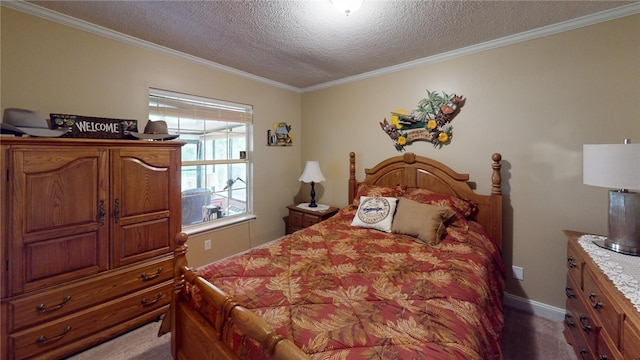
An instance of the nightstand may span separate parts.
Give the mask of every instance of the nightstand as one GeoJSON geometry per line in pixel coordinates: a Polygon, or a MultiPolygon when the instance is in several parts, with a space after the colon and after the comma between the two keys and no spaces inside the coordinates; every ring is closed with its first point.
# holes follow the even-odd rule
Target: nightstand
{"type": "Polygon", "coordinates": [[[298,207],[296,203],[288,206],[289,214],[287,219],[286,234],[290,234],[294,232],[315,224],[331,217],[339,211],[339,208],[331,206],[326,210],[322,211],[314,211],[298,207]]]}

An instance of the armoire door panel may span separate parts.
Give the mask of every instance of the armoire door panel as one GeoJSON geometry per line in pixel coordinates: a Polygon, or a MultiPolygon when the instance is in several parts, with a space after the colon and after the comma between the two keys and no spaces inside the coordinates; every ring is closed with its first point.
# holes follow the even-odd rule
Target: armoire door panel
{"type": "Polygon", "coordinates": [[[45,173],[25,174],[26,188],[25,205],[24,209],[30,216],[25,218],[26,228],[26,233],[31,233],[43,230],[49,230],[96,222],[99,208],[98,176],[96,159],[81,159],[76,161],[71,165],[45,173]],[[82,178],[76,175],[82,173],[82,178]]]}
{"type": "Polygon", "coordinates": [[[120,150],[114,160],[114,165],[118,170],[113,194],[114,198],[119,199],[120,209],[120,218],[142,214],[168,210],[170,206],[169,200],[171,179],[169,151],[150,151],[146,150],[128,151],[120,150]]]}
{"type": "Polygon", "coordinates": [[[167,253],[172,247],[170,239],[167,235],[169,231],[169,218],[119,227],[119,241],[114,249],[112,266],[115,267],[137,262],[143,259],[167,253]]]}
{"type": "Polygon", "coordinates": [[[93,147],[60,147],[56,148],[36,147],[17,147],[9,151],[12,169],[9,173],[9,201],[13,210],[9,215],[9,263],[10,293],[14,295],[108,269],[109,259],[108,226],[101,215],[110,211],[104,201],[108,199],[108,156],[106,151],[93,147]],[[89,255],[88,259],[75,259],[65,260],[68,254],[77,254],[77,250],[89,255]]]}
{"type": "Polygon", "coordinates": [[[23,273],[25,291],[58,284],[107,270],[108,264],[108,243],[101,244],[97,239],[95,234],[89,233],[25,244],[25,257],[23,273]]]}

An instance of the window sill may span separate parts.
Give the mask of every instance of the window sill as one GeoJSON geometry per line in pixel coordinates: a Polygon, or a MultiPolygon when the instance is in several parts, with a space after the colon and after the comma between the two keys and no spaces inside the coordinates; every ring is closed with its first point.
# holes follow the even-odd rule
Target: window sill
{"type": "Polygon", "coordinates": [[[256,216],[252,214],[244,214],[246,215],[233,216],[224,218],[195,225],[192,225],[182,228],[182,232],[183,232],[190,236],[198,234],[218,230],[227,227],[239,224],[248,222],[256,219],[256,216]]]}

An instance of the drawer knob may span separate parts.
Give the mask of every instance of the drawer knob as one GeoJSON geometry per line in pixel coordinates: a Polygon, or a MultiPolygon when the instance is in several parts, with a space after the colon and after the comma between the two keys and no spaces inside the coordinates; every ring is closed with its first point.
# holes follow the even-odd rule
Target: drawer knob
{"type": "Polygon", "coordinates": [[[63,298],[62,302],[52,307],[48,308],[47,308],[45,304],[40,304],[36,307],[36,311],[40,313],[45,313],[57,310],[63,307],[71,300],[71,296],[67,296],[63,298]]]}
{"type": "Polygon", "coordinates": [[[144,298],[141,301],[142,306],[146,307],[154,304],[158,302],[163,296],[163,294],[162,293],[158,293],[155,298],[151,299],[151,300],[144,298]]]}
{"type": "Polygon", "coordinates": [[[48,340],[45,336],[41,336],[36,340],[38,344],[46,344],[57,341],[61,339],[71,330],[71,326],[67,326],[60,335],[58,335],[49,339],[48,340]]]}
{"type": "Polygon", "coordinates": [[[148,281],[153,279],[157,277],[163,272],[163,268],[161,267],[159,268],[158,268],[155,274],[149,275],[145,272],[143,272],[140,276],[143,281],[148,281]]]}
{"type": "Polygon", "coordinates": [[[579,318],[582,328],[583,331],[587,332],[587,333],[591,331],[592,327],[588,324],[588,320],[587,316],[583,315],[582,314],[579,318]]]}
{"type": "Polygon", "coordinates": [[[603,354],[599,355],[598,359],[601,360],[608,360],[608,359],[607,355],[603,354]]]}
{"type": "Polygon", "coordinates": [[[567,259],[567,265],[569,268],[573,268],[577,267],[577,264],[573,258],[574,257],[569,256],[567,259]]]}
{"type": "Polygon", "coordinates": [[[589,296],[589,300],[590,299],[592,303],[591,304],[593,308],[597,310],[598,309],[603,307],[603,305],[601,302],[597,301],[594,302],[594,300],[597,296],[595,293],[591,292],[589,296]]]}
{"type": "Polygon", "coordinates": [[[574,298],[576,297],[574,293],[572,292],[572,288],[570,286],[566,286],[565,289],[565,293],[567,298],[574,298]]]}
{"type": "Polygon", "coordinates": [[[572,317],[571,314],[567,313],[565,315],[565,322],[568,327],[574,327],[575,325],[576,324],[572,321],[572,317]]]}

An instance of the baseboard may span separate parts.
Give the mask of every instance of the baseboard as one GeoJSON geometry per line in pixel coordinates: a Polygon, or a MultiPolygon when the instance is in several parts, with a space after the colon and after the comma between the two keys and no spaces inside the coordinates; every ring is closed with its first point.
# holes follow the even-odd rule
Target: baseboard
{"type": "Polygon", "coordinates": [[[503,305],[528,312],[534,315],[556,321],[564,321],[565,309],[552,306],[505,292],[503,299],[503,305]]]}

